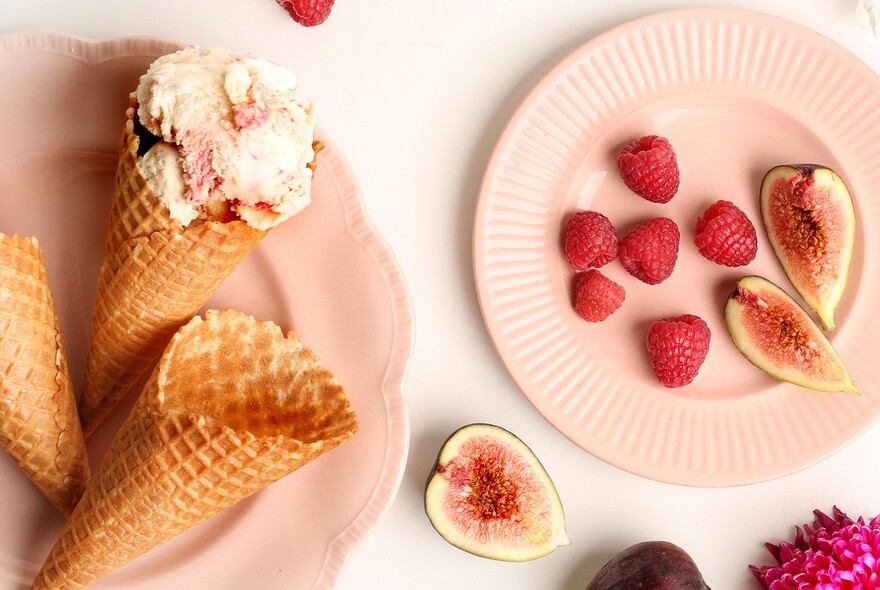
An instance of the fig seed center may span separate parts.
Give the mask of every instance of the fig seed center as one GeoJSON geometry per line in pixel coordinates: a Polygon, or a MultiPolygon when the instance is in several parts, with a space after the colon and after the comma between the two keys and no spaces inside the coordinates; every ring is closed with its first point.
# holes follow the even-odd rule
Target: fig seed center
{"type": "Polygon", "coordinates": [[[811,259],[819,260],[825,255],[826,245],[826,239],[822,221],[816,214],[815,210],[794,204],[790,207],[789,224],[788,229],[793,240],[797,242],[805,253],[811,259]]]}
{"type": "Polygon", "coordinates": [[[824,227],[825,223],[823,212],[816,204],[823,202],[822,195],[813,194],[821,189],[815,186],[815,176],[811,173],[801,173],[789,181],[784,178],[777,179],[773,194],[782,201],[784,213],[777,217],[778,222],[785,226],[782,232],[776,235],[787,236],[785,247],[792,251],[796,251],[813,260],[820,260],[825,256],[827,237],[824,227]]]}
{"type": "Polygon", "coordinates": [[[546,494],[531,465],[518,453],[503,442],[491,437],[473,437],[463,443],[455,457],[438,469],[449,482],[449,489],[444,500],[446,513],[470,536],[477,539],[523,539],[527,537],[546,537],[550,533],[539,517],[549,509],[546,494]]]}
{"type": "Polygon", "coordinates": [[[503,468],[490,458],[479,456],[474,458],[470,481],[470,490],[467,500],[482,519],[508,519],[519,512],[519,487],[516,482],[506,475],[503,468]]]}

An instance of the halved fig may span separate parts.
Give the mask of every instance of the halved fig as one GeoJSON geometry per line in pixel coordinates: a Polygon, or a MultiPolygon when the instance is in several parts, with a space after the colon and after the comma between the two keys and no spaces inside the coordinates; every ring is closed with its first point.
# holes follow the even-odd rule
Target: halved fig
{"type": "Polygon", "coordinates": [[[761,212],[770,243],[792,285],[811,309],[817,313],[825,330],[835,330],[834,312],[844,292],[853,251],[856,224],[852,198],[846,185],[839,175],[829,168],[813,164],[775,166],[764,177],[761,187],[761,212]]]}
{"type": "Polygon", "coordinates": [[[571,544],[566,532],[564,513],[558,494],[549,476],[531,450],[517,437],[503,428],[487,424],[472,424],[457,430],[444,443],[428,481],[425,494],[425,509],[434,528],[450,544],[478,556],[505,561],[528,561],[545,556],[558,547],[571,544]]]}
{"type": "Polygon", "coordinates": [[[727,328],[735,345],[748,360],[775,378],[818,391],[859,393],[835,349],[804,309],[779,287],[767,279],[756,276],[746,276],[739,280],[736,290],[729,296],[724,311],[727,328]]]}

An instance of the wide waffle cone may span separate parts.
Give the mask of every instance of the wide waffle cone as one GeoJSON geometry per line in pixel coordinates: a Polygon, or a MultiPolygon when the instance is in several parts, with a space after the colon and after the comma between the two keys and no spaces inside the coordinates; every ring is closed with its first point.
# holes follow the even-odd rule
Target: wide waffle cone
{"type": "Polygon", "coordinates": [[[157,199],[137,166],[138,137],[134,131],[134,107],[128,109],[117,173],[103,263],[100,270],[80,408],[83,430],[88,435],[156,360],[174,333],[196,313],[230,273],[253,249],[267,232],[256,230],[239,220],[223,223],[217,221],[195,222],[186,228],[171,218],[166,207],[157,199]]]}
{"type": "Polygon", "coordinates": [[[205,320],[196,317],[174,336],[127,420],[123,425],[34,583],[32,589],[78,589],[88,585],[203,520],[272,483],[351,437],[357,429],[357,418],[341,385],[310,351],[304,350],[292,332],[285,337],[277,326],[234,311],[208,311],[205,320]]]}
{"type": "Polygon", "coordinates": [[[37,486],[62,513],[69,516],[82,494],[89,476],[89,466],[54,301],[49,288],[46,265],[37,240],[33,238],[0,234],[0,442],[37,486]]]}

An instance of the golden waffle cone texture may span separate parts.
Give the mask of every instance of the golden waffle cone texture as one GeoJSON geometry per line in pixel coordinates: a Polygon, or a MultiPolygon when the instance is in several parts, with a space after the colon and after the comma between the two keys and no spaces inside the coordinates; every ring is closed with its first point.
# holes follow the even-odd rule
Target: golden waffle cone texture
{"type": "Polygon", "coordinates": [[[135,108],[128,109],[117,171],[104,257],[100,271],[80,409],[84,432],[88,435],[156,360],[174,333],[196,313],[237,265],[249,254],[267,232],[256,230],[239,220],[226,223],[211,221],[184,226],[170,217],[167,208],[154,194],[137,166],[138,138],[134,131],[135,108]]]}
{"type": "Polygon", "coordinates": [[[44,257],[35,238],[0,235],[0,442],[23,470],[63,514],[69,516],[83,492],[89,476],[89,466],[54,300],[50,291],[44,257]]]}
{"type": "Polygon", "coordinates": [[[197,317],[174,336],[128,419],[124,423],[34,583],[33,589],[75,589],[84,587],[225,508],[258,491],[351,437],[357,429],[357,418],[341,385],[310,351],[304,349],[292,333],[284,337],[278,327],[234,311],[208,312],[204,321],[197,317]]]}

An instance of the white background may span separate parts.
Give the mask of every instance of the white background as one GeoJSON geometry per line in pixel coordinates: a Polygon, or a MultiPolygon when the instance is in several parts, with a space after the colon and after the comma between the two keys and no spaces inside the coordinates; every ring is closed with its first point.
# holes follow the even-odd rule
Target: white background
{"type": "MultiPolygon", "coordinates": [[[[256,53],[294,68],[319,107],[319,124],[346,154],[360,181],[371,218],[394,250],[410,286],[416,319],[416,346],[405,385],[412,435],[407,467],[396,502],[348,560],[338,590],[479,588],[580,590],[611,555],[634,543],[650,539],[667,539],[689,550],[714,590],[758,588],[746,564],[768,562],[762,542],[791,536],[793,525],[809,521],[813,507],[829,511],[834,503],[853,515],[880,513],[880,424],[820,465],[767,483],[730,489],[692,489],[653,482],[611,467],[576,447],[543,420],[520,393],[499,360],[485,331],[475,294],[470,256],[472,219],[481,176],[496,139],[518,104],[553,64],[593,36],[613,26],[649,13],[696,4],[673,0],[433,0],[338,0],[329,21],[311,30],[298,26],[271,0],[158,0],[131,2],[99,0],[1,0],[0,33],[34,29],[62,31],[95,38],[135,35],[159,36],[187,43],[224,45],[236,51],[256,53]],[[575,543],[533,563],[511,564],[480,559],[448,546],[432,529],[422,508],[424,483],[441,443],[455,428],[474,421],[495,422],[513,431],[532,447],[554,479],[565,506],[569,533],[575,543]]],[[[706,1],[702,5],[742,7],[782,16],[832,37],[880,72],[880,41],[856,26],[855,0],[752,0],[736,2],[706,1]]]]}

